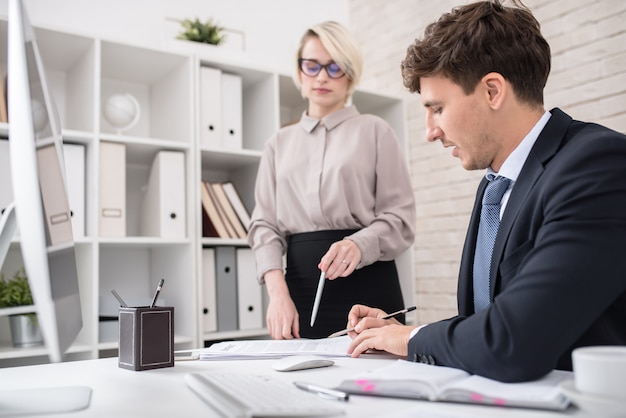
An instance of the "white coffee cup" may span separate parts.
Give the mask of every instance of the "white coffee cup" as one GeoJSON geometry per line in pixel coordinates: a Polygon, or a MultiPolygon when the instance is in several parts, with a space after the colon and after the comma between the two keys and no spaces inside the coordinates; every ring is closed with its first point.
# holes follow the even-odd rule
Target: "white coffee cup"
{"type": "Polygon", "coordinates": [[[575,383],[577,390],[583,393],[622,401],[626,402],[626,346],[590,346],[575,349],[572,354],[574,377],[575,383]]]}

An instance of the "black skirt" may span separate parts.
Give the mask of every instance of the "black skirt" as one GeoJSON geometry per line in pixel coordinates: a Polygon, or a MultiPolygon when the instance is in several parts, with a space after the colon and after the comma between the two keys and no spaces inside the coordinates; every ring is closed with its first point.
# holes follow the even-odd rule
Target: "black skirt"
{"type": "MultiPolygon", "coordinates": [[[[322,338],[346,327],[348,312],[354,304],[361,304],[379,308],[388,313],[403,309],[403,299],[396,267],[394,261],[379,261],[355,271],[349,276],[326,281],[314,326],[310,327],[311,315],[320,274],[318,265],[322,257],[328,250],[331,244],[355,232],[351,230],[334,230],[295,234],[290,236],[288,242],[286,280],[291,295],[299,314],[300,336],[304,338],[322,338]]],[[[404,324],[404,316],[396,318],[404,324]]]]}

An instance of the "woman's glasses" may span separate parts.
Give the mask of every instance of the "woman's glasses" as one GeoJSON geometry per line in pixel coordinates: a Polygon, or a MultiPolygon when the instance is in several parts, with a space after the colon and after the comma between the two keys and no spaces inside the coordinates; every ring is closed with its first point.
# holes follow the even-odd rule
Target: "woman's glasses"
{"type": "Polygon", "coordinates": [[[346,74],[337,63],[331,62],[327,64],[323,65],[314,60],[300,58],[298,61],[301,72],[307,76],[311,77],[315,77],[320,73],[322,69],[325,69],[329,77],[333,79],[337,79],[342,77],[346,74]]]}

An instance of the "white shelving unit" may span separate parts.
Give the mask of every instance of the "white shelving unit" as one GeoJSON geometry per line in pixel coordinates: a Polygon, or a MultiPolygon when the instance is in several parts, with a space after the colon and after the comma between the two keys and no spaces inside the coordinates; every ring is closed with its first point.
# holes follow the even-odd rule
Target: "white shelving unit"
{"type": "MultiPolygon", "coordinates": [[[[115,321],[99,321],[103,317],[117,316],[117,303],[109,290],[116,289],[131,306],[148,303],[160,278],[166,279],[159,303],[175,307],[175,349],[200,347],[208,341],[235,338],[263,337],[267,335],[265,328],[204,333],[202,297],[205,285],[202,279],[202,248],[222,246],[248,247],[244,239],[202,238],[200,181],[232,181],[250,213],[254,206],[254,183],[264,143],[281,125],[298,118],[306,105],[288,75],[218,58],[213,53],[191,52],[184,48],[169,47],[159,50],[37,27],[36,35],[53,94],[61,117],[64,141],[85,146],[85,236],[76,237],[77,260],[83,308],[83,329],[66,356],[67,360],[95,358],[117,354],[117,330],[115,321]],[[179,151],[185,155],[186,237],[181,239],[140,236],[141,203],[154,157],[160,150],[179,151]],[[200,144],[200,107],[199,74],[201,66],[209,66],[242,77],[242,150],[204,149],[200,144]],[[103,237],[99,227],[98,211],[99,203],[100,144],[105,141],[124,144],[126,149],[125,167],[111,167],[106,170],[126,170],[126,237],[103,237]],[[101,105],[111,94],[130,93],[139,100],[142,116],[134,127],[120,134],[102,118],[101,105]]],[[[379,115],[389,121],[403,142],[406,137],[404,107],[401,99],[358,90],[353,100],[360,111],[379,115]]],[[[0,311],[0,367],[48,362],[45,347],[18,349],[11,345],[7,315],[13,311],[0,311]]],[[[412,258],[410,250],[399,263],[407,304],[413,299],[412,258]]],[[[12,275],[21,262],[19,239],[14,239],[2,271],[6,275],[12,275]]],[[[0,70],[6,75],[7,21],[0,19],[0,70]]],[[[8,124],[0,124],[0,137],[8,138],[8,124]]],[[[239,280],[256,280],[252,277],[239,280]]]]}

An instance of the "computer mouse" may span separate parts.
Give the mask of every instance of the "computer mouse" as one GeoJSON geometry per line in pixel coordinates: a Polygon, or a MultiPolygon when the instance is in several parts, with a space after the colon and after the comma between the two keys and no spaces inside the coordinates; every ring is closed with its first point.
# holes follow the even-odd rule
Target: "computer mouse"
{"type": "Polygon", "coordinates": [[[325,367],[333,365],[334,361],[328,358],[314,355],[293,355],[284,357],[273,363],[272,367],[276,370],[281,372],[301,370],[315,368],[325,367]]]}

